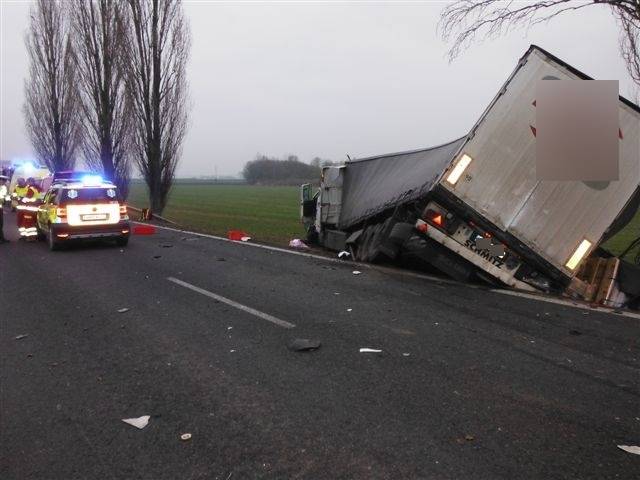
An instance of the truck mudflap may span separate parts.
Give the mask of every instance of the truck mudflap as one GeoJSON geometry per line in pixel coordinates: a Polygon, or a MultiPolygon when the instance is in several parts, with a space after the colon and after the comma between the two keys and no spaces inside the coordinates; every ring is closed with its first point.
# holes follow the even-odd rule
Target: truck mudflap
{"type": "Polygon", "coordinates": [[[472,244],[463,245],[458,242],[443,232],[435,228],[427,228],[423,234],[469,262],[478,268],[507,285],[520,290],[535,292],[539,290],[526,283],[523,282],[514,277],[518,266],[510,270],[509,266],[500,260],[479,250],[472,244]]]}

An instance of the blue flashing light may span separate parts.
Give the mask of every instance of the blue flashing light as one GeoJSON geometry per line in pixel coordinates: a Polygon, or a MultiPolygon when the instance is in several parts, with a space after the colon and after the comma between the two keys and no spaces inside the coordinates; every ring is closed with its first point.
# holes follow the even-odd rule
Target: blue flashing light
{"type": "Polygon", "coordinates": [[[103,183],[103,178],[99,175],[86,175],[81,178],[81,182],[86,185],[99,185],[103,183]]]}

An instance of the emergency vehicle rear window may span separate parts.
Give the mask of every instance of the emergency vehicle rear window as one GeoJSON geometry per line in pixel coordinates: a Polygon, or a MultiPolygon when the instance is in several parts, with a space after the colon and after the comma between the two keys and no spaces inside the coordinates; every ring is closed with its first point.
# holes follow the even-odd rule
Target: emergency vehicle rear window
{"type": "Polygon", "coordinates": [[[78,203],[89,202],[93,203],[100,202],[106,202],[117,201],[117,197],[115,188],[85,188],[73,189],[63,189],[62,201],[66,203],[78,203]]]}

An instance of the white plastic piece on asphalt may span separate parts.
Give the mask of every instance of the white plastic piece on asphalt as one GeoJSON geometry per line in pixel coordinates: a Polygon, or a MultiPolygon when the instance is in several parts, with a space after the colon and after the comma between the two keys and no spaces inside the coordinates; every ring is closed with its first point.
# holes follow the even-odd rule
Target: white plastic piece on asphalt
{"type": "Polygon", "coordinates": [[[383,350],[368,348],[360,348],[359,352],[362,353],[381,353],[382,351],[383,350]]]}
{"type": "Polygon", "coordinates": [[[410,353],[403,353],[403,356],[407,357],[410,356],[410,353]]]}
{"type": "Polygon", "coordinates": [[[218,301],[233,307],[284,328],[294,328],[295,324],[290,323],[273,316],[219,295],[173,277],[167,277],[167,280],[218,301]]]}
{"type": "Polygon", "coordinates": [[[130,308],[122,308],[117,310],[118,313],[124,313],[130,310],[128,309],[130,308]]]}
{"type": "Polygon", "coordinates": [[[355,269],[352,273],[354,274],[352,275],[359,275],[363,272],[356,270],[355,269]]]}
{"type": "Polygon", "coordinates": [[[617,447],[629,453],[633,454],[640,455],[640,446],[639,446],[617,445],[619,446],[617,447]]]}
{"type": "Polygon", "coordinates": [[[347,312],[351,312],[353,309],[352,308],[348,308],[347,311],[347,312]]]}
{"type": "Polygon", "coordinates": [[[28,337],[28,334],[20,334],[13,338],[16,340],[20,340],[25,338],[28,337]]]}
{"type": "Polygon", "coordinates": [[[348,258],[350,255],[351,254],[347,251],[342,251],[338,253],[337,257],[341,259],[344,258],[348,258]]]}
{"type": "Polygon", "coordinates": [[[149,415],[145,415],[140,417],[134,418],[122,419],[122,421],[139,429],[141,429],[145,428],[148,424],[150,417],[149,415]]]}
{"type": "Polygon", "coordinates": [[[250,238],[252,237],[247,236],[244,236],[239,239],[243,242],[247,242],[252,239],[250,238]]]}
{"type": "Polygon", "coordinates": [[[190,440],[192,437],[193,436],[189,433],[185,433],[180,436],[180,438],[181,440],[186,441],[190,440]]]}
{"type": "MultiPolygon", "coordinates": [[[[452,279],[390,267],[379,266],[370,264],[361,264],[353,261],[352,264],[371,269],[384,273],[399,275],[435,282],[439,284],[457,285],[473,289],[479,289],[483,287],[477,285],[472,285],[456,281],[452,279]]],[[[576,303],[572,301],[550,296],[530,294],[511,290],[492,289],[488,291],[502,294],[518,296],[532,300],[543,302],[559,304],[572,307],[592,310],[589,306],[576,303]]],[[[251,242],[245,242],[240,244],[265,250],[306,257],[329,262],[343,263],[342,260],[312,253],[304,252],[251,242]]],[[[179,233],[192,235],[197,237],[208,238],[223,242],[238,243],[227,238],[218,236],[163,226],[155,225],[155,228],[179,233]]],[[[604,313],[640,319],[640,314],[624,311],[621,313],[613,313],[612,309],[608,308],[601,308],[595,311],[604,313]]],[[[134,221],[131,223],[144,225],[144,223],[134,221]]]]}

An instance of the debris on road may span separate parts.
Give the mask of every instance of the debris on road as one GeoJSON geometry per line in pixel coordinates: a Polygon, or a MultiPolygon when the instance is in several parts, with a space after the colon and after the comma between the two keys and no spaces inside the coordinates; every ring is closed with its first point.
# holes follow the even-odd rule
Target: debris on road
{"type": "Polygon", "coordinates": [[[345,258],[345,259],[349,257],[350,255],[351,254],[347,251],[342,251],[337,254],[338,258],[342,259],[345,258]]]}
{"type": "Polygon", "coordinates": [[[618,445],[617,446],[617,447],[626,452],[637,455],[640,455],[640,446],[619,445],[618,445]]]}
{"type": "Polygon", "coordinates": [[[116,311],[119,313],[124,313],[130,310],[128,309],[130,308],[125,308],[127,307],[119,309],[116,311]]]}
{"type": "Polygon", "coordinates": [[[237,241],[241,241],[245,242],[251,239],[251,237],[245,232],[238,230],[230,230],[227,234],[227,238],[230,240],[237,241]]]}
{"type": "Polygon", "coordinates": [[[475,440],[475,437],[472,435],[469,434],[465,435],[465,440],[467,441],[471,441],[475,440]]]}
{"type": "Polygon", "coordinates": [[[354,274],[352,275],[359,275],[363,272],[356,270],[355,269],[352,273],[354,274]]]}
{"type": "Polygon", "coordinates": [[[299,352],[302,351],[312,351],[317,349],[321,346],[321,342],[316,339],[310,339],[296,338],[287,345],[290,350],[299,352]]]}
{"type": "Polygon", "coordinates": [[[28,337],[28,334],[20,334],[13,338],[16,340],[20,340],[25,338],[28,337]]]}
{"type": "Polygon", "coordinates": [[[359,352],[362,353],[381,353],[382,351],[383,350],[363,347],[364,348],[360,348],[359,352]]]}
{"type": "Polygon", "coordinates": [[[218,259],[217,257],[217,261],[223,262],[227,260],[223,257],[219,257],[218,259]]]}
{"type": "Polygon", "coordinates": [[[171,248],[174,246],[171,244],[160,244],[161,248],[171,248]]]}
{"type": "Polygon", "coordinates": [[[571,335],[577,336],[582,335],[582,332],[577,330],[570,330],[569,333],[571,335]]]}
{"type": "Polygon", "coordinates": [[[162,257],[161,255],[154,255],[153,257],[154,259],[158,259],[162,257]]]}
{"type": "Polygon", "coordinates": [[[227,329],[227,330],[231,330],[233,327],[232,326],[228,326],[227,329]]]}
{"type": "Polygon", "coordinates": [[[347,312],[351,312],[353,309],[352,308],[348,308],[347,311],[347,312]]]}
{"type": "Polygon", "coordinates": [[[297,238],[293,239],[289,242],[289,247],[299,249],[309,249],[309,247],[301,240],[297,238]]]}
{"type": "Polygon", "coordinates": [[[150,417],[149,415],[144,415],[144,416],[133,418],[122,419],[123,422],[133,426],[139,429],[143,429],[144,428],[148,425],[150,417]]]}
{"type": "Polygon", "coordinates": [[[152,225],[135,225],[132,232],[135,235],[152,235],[156,233],[156,228],[152,225]]]}
{"type": "Polygon", "coordinates": [[[407,357],[410,356],[410,353],[403,353],[403,356],[407,357]]]}
{"type": "Polygon", "coordinates": [[[192,437],[193,436],[189,433],[185,433],[180,435],[180,439],[183,441],[187,441],[191,439],[192,437]]]}

